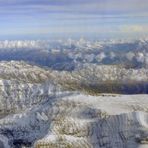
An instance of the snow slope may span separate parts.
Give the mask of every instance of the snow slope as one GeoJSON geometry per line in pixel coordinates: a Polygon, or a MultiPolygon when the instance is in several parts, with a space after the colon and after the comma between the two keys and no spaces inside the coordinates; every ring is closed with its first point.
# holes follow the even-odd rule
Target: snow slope
{"type": "Polygon", "coordinates": [[[106,147],[120,148],[124,147],[129,148],[135,148],[143,145],[141,143],[147,143],[146,139],[148,135],[148,100],[147,95],[137,95],[133,96],[123,95],[114,95],[96,96],[98,97],[79,94],[65,94],[65,95],[51,99],[23,112],[11,115],[5,117],[0,120],[0,130],[2,135],[7,136],[10,144],[11,142],[11,147],[18,145],[29,145],[35,142],[34,146],[41,146],[41,148],[46,145],[49,147],[58,147],[58,148],[62,145],[66,147],[70,146],[74,148],[76,147],[80,147],[108,148],[106,147]]]}
{"type": "MultiPolygon", "coordinates": [[[[79,82],[83,77],[82,73],[76,72],[75,74],[71,73],[47,70],[34,66],[29,65],[23,62],[0,62],[0,110],[1,108],[0,117],[0,146],[6,148],[20,148],[24,146],[28,147],[43,148],[46,146],[48,148],[62,148],[60,147],[69,148],[80,148],[84,147],[89,148],[141,148],[148,147],[148,95],[140,94],[142,95],[130,95],[108,94],[101,94],[98,96],[93,96],[85,94],[80,91],[69,91],[62,88],[63,85],[59,85],[60,82],[64,83],[72,78],[79,82]]],[[[106,77],[111,78],[107,76],[108,72],[107,67],[105,67],[106,77]]],[[[112,75],[115,70],[110,70],[112,75]]],[[[139,75],[144,75],[140,71],[139,75]]],[[[144,72],[145,76],[145,80],[147,78],[144,72]]],[[[102,66],[101,69],[105,69],[102,66]]]]}
{"type": "Polygon", "coordinates": [[[57,109],[56,114],[57,114],[55,119],[52,123],[49,133],[45,137],[35,143],[38,145],[52,147],[59,147],[63,144],[63,147],[72,147],[74,148],[79,147],[108,148],[106,147],[119,148],[134,148],[138,147],[143,146],[142,143],[146,143],[145,139],[147,138],[148,134],[148,115],[147,113],[148,109],[147,104],[148,106],[148,100],[147,95],[137,95],[133,96],[123,95],[109,95],[94,97],[96,96],[89,96],[80,94],[74,95],[62,98],[58,101],[58,105],[53,106],[57,109]],[[64,107],[64,113],[63,109],[64,107]]]}

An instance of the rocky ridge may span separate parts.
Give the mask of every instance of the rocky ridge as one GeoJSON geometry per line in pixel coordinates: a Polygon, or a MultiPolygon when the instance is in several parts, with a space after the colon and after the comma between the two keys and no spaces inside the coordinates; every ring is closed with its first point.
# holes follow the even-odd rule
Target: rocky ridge
{"type": "Polygon", "coordinates": [[[65,148],[70,148],[68,147],[77,148],[85,147],[92,148],[132,148],[147,147],[148,129],[148,100],[147,95],[133,95],[109,94],[102,94],[95,96],[77,89],[73,92],[69,85],[70,80],[79,84],[87,82],[95,82],[97,77],[98,82],[102,78],[106,78],[103,82],[107,82],[111,77],[116,78],[121,78],[124,80],[130,76],[135,76],[132,80],[141,82],[141,76],[143,80],[142,81],[147,80],[147,69],[133,70],[120,69],[113,66],[110,68],[106,66],[95,68],[96,72],[91,68],[87,68],[72,72],[62,72],[54,71],[27,64],[23,62],[13,62],[0,62],[0,93],[1,91],[0,100],[0,106],[1,110],[0,115],[0,146],[6,148],[37,147],[42,148],[46,146],[48,148],[53,147],[61,148],[61,146],[65,148]],[[123,71],[125,73],[125,77],[119,77],[123,71]],[[104,75],[99,75],[102,70],[104,70],[104,75]],[[89,77],[93,74],[94,77],[89,77]],[[118,77],[113,77],[117,74],[118,77]]]}

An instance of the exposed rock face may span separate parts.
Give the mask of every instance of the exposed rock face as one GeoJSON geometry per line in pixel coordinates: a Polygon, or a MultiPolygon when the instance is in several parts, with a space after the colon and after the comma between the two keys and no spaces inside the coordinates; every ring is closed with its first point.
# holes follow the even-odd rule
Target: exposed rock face
{"type": "Polygon", "coordinates": [[[59,83],[63,84],[71,78],[77,78],[74,80],[81,80],[82,76],[71,73],[63,72],[59,73],[55,71],[46,70],[38,67],[29,65],[23,62],[2,62],[0,69],[0,110],[1,108],[0,117],[0,147],[9,148],[20,148],[24,146],[29,147],[37,147],[44,148],[44,146],[48,147],[59,148],[63,147],[66,148],[72,147],[73,148],[84,148],[82,147],[91,148],[139,148],[143,144],[147,144],[148,130],[148,95],[129,95],[103,94],[99,96],[92,96],[72,91],[64,91],[59,83]]]}
{"type": "MultiPolygon", "coordinates": [[[[109,96],[92,97],[83,95],[75,95],[70,97],[65,97],[60,101],[59,101],[53,106],[56,108],[56,112],[53,120],[52,120],[49,133],[42,139],[35,143],[36,147],[42,147],[46,146],[51,147],[55,147],[59,148],[60,146],[67,147],[71,147],[76,148],[74,147],[102,148],[106,148],[110,147],[115,148],[135,148],[139,146],[141,142],[136,139],[140,138],[142,142],[142,138],[147,138],[148,131],[147,126],[148,128],[148,114],[143,112],[133,112],[134,108],[128,107],[132,104],[130,101],[133,101],[133,104],[138,101],[142,96],[138,97],[134,96],[131,98],[127,96],[117,96],[113,98],[109,96]],[[109,104],[105,105],[104,101],[109,101],[110,98],[110,103],[116,105],[112,107],[117,107],[116,110],[109,108],[109,104]],[[121,100],[121,104],[119,99],[125,99],[127,101],[129,98],[129,103],[127,102],[125,103],[121,100]],[[83,97],[84,101],[80,101],[83,97]]],[[[144,110],[147,107],[141,106],[144,110]]],[[[139,100],[139,105],[140,103],[143,100],[139,100]]],[[[135,107],[137,105],[132,105],[135,107]]]]}

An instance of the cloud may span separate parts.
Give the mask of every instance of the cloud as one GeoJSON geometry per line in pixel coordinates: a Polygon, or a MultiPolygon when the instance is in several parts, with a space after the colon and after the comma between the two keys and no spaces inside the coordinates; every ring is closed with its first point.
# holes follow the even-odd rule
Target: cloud
{"type": "Polygon", "coordinates": [[[0,0],[0,22],[1,22],[0,26],[1,28],[0,33],[9,34],[9,32],[14,33],[20,33],[18,34],[29,32],[29,34],[34,33],[51,33],[49,32],[56,33],[70,33],[68,32],[77,33],[103,33],[115,33],[144,32],[144,31],[148,32],[148,30],[146,26],[148,22],[147,20],[148,14],[148,1],[146,0],[130,0],[71,0],[0,0]],[[136,24],[140,20],[143,24],[136,24]]]}
{"type": "Polygon", "coordinates": [[[135,56],[135,53],[131,52],[129,52],[126,54],[126,58],[131,61],[132,61],[135,56]]]}
{"type": "Polygon", "coordinates": [[[144,53],[138,52],[136,58],[137,61],[140,62],[144,62],[145,56],[144,58],[144,53]]]}
{"type": "Polygon", "coordinates": [[[7,1],[5,0],[1,0],[0,3],[0,5],[1,9],[10,10],[14,8],[20,11],[24,8],[24,9],[29,10],[33,7],[32,11],[36,11],[37,9],[35,8],[38,8],[38,11],[49,12],[49,14],[52,10],[54,12],[73,13],[78,14],[82,13],[93,14],[99,14],[103,15],[116,14],[125,14],[134,13],[132,12],[139,14],[139,12],[142,13],[148,12],[147,8],[148,6],[148,1],[146,0],[136,0],[91,0],[92,1],[88,0],[20,0],[22,1],[16,0],[11,0],[7,1]]]}
{"type": "Polygon", "coordinates": [[[106,54],[103,52],[102,52],[96,56],[96,60],[99,62],[101,62],[105,57],[106,59],[106,54]]]}
{"type": "Polygon", "coordinates": [[[122,25],[124,26],[120,26],[120,31],[126,33],[135,33],[142,32],[140,33],[147,32],[148,32],[148,28],[147,25],[122,25]]]}

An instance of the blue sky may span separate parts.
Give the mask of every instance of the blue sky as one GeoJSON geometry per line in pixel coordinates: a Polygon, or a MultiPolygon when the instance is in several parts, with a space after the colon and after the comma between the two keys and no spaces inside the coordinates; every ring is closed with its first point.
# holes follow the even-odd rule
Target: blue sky
{"type": "Polygon", "coordinates": [[[0,0],[0,39],[14,38],[33,39],[52,37],[57,36],[61,37],[64,36],[68,37],[77,36],[88,36],[95,37],[95,36],[104,38],[111,37],[115,38],[128,37],[134,38],[135,37],[143,37],[148,35],[148,0],[0,0]]]}

